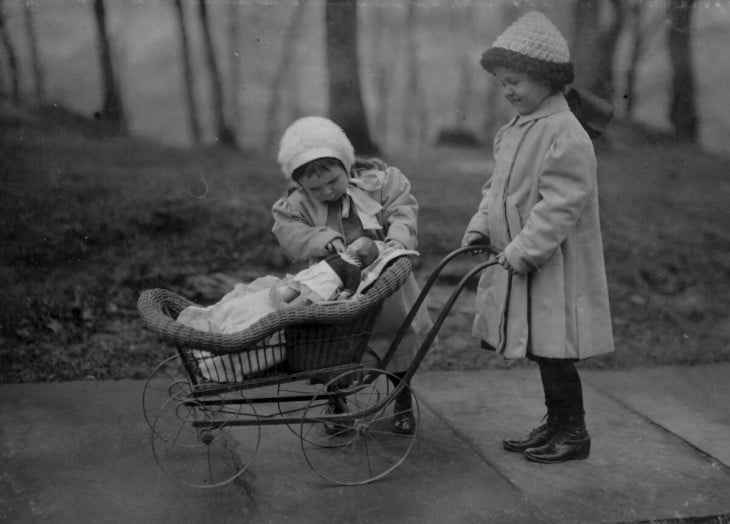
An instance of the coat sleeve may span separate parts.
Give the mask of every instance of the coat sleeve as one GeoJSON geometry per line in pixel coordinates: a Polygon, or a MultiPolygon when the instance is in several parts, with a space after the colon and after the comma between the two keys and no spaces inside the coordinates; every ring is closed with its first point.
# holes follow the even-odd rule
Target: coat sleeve
{"type": "Polygon", "coordinates": [[[417,239],[417,228],[418,206],[417,200],[411,193],[411,186],[409,181],[401,171],[390,166],[385,172],[381,199],[384,227],[386,231],[386,241],[392,239],[401,242],[406,249],[416,250],[418,244],[417,239]]]}
{"type": "Polygon", "coordinates": [[[592,145],[587,135],[569,129],[557,136],[546,154],[538,182],[539,199],[529,212],[521,230],[505,248],[505,254],[510,264],[519,273],[526,273],[540,267],[555,251],[567,237],[570,231],[578,221],[585,206],[596,185],[596,160],[592,145]]]}
{"type": "Polygon", "coordinates": [[[331,241],[337,238],[343,238],[341,234],[330,228],[323,226],[318,227],[312,225],[311,220],[306,217],[304,212],[291,201],[291,197],[285,197],[276,201],[272,208],[274,223],[272,231],[285,253],[295,260],[304,260],[325,257],[328,253],[326,247],[331,241]]]}

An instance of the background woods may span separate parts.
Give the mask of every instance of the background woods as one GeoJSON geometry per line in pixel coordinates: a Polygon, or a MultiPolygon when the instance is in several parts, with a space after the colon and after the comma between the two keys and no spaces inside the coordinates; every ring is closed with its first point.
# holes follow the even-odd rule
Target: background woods
{"type": "MultiPolygon", "coordinates": [[[[725,225],[730,221],[730,104],[725,86],[729,77],[730,2],[675,0],[449,1],[443,0],[235,0],[57,0],[0,0],[0,290],[0,382],[145,376],[151,364],[170,351],[142,328],[134,305],[141,289],[164,286],[201,303],[213,303],[235,282],[293,270],[271,235],[270,205],[286,188],[274,156],[282,130],[297,116],[325,113],[344,125],[363,154],[377,153],[407,173],[419,202],[420,277],[459,242],[491,166],[491,139],[512,113],[495,82],[478,66],[481,54],[505,27],[530,8],[543,9],[568,39],[577,71],[576,84],[613,101],[617,114],[606,135],[597,142],[602,221],[617,353],[584,365],[618,367],[663,363],[704,363],[730,359],[730,233],[725,225]]],[[[469,335],[474,304],[464,297],[445,325],[424,366],[465,369],[507,365],[475,347],[469,335]]],[[[436,304],[451,290],[448,279],[433,298],[436,304]]]]}
{"type": "Polygon", "coordinates": [[[488,143],[494,130],[489,120],[501,121],[506,108],[478,64],[479,54],[510,21],[531,8],[544,9],[569,39],[580,85],[611,101],[622,111],[622,116],[725,153],[728,145],[718,134],[730,127],[730,112],[712,83],[730,72],[730,64],[713,59],[713,52],[730,35],[730,5],[721,2],[613,0],[563,0],[559,2],[420,2],[413,0],[386,2],[304,0],[267,3],[169,0],[150,2],[35,2],[31,0],[3,0],[0,4],[2,93],[16,103],[43,104],[47,100],[85,115],[97,113],[111,123],[134,134],[177,145],[216,141],[229,146],[270,147],[286,123],[303,114],[328,113],[353,133],[363,153],[375,151],[381,132],[387,136],[386,150],[414,149],[451,133],[488,143]]]}

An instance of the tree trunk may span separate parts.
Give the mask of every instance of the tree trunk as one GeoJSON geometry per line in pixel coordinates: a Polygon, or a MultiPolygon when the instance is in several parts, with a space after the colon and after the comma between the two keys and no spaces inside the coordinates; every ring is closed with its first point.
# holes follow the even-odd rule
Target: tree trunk
{"type": "Polygon", "coordinates": [[[266,146],[268,150],[274,148],[280,129],[282,99],[285,81],[292,69],[293,59],[302,24],[305,2],[301,1],[297,6],[291,18],[288,30],[282,44],[282,53],[269,87],[270,96],[266,113],[266,123],[267,127],[266,146]]]}
{"type": "Polygon", "coordinates": [[[598,49],[596,75],[591,86],[591,90],[598,96],[608,100],[612,100],[614,93],[614,85],[613,62],[617,42],[623,28],[625,17],[624,5],[622,0],[611,0],[613,14],[613,18],[607,30],[601,32],[598,43],[598,49]]]}
{"type": "Polygon", "coordinates": [[[599,29],[598,24],[600,3],[590,0],[576,0],[573,11],[574,23],[574,32],[573,45],[571,49],[571,57],[575,70],[575,84],[585,88],[591,89],[598,76],[598,70],[596,57],[598,52],[599,38],[599,29]]]}
{"type": "Polygon", "coordinates": [[[241,54],[239,6],[236,2],[230,2],[228,9],[228,30],[230,50],[229,55],[230,87],[229,91],[230,95],[230,103],[231,107],[230,112],[233,116],[233,126],[234,132],[238,137],[240,134],[240,130],[243,124],[241,120],[242,116],[241,107],[241,67],[242,59],[241,54]]]}
{"type": "Polygon", "coordinates": [[[630,31],[632,42],[626,74],[625,101],[625,114],[630,120],[633,116],[633,112],[635,107],[636,87],[636,74],[640,57],[644,43],[642,25],[644,7],[640,0],[634,0],[630,6],[630,31]]]}
{"type": "Polygon", "coordinates": [[[341,126],[353,144],[357,153],[361,155],[378,155],[378,147],[371,139],[361,91],[359,72],[357,17],[357,0],[327,0],[325,11],[326,33],[327,65],[329,77],[329,111],[331,119],[341,126]]]}
{"type": "Polygon", "coordinates": [[[209,72],[210,87],[211,91],[213,114],[216,130],[216,137],[219,143],[223,145],[234,147],[236,146],[236,139],[232,130],[226,123],[224,112],[224,98],[220,73],[218,66],[211,33],[206,0],[199,0],[198,5],[203,38],[204,49],[209,72]]]}
{"type": "Polygon", "coordinates": [[[405,101],[403,111],[403,138],[404,144],[418,152],[426,140],[427,129],[426,112],[423,102],[423,95],[420,81],[417,36],[416,30],[418,26],[417,19],[417,0],[409,0],[406,17],[406,81],[404,97],[405,101]]]}
{"type": "MultiPolygon", "coordinates": [[[[487,78],[487,88],[485,100],[485,116],[483,127],[484,138],[487,144],[491,145],[496,135],[497,131],[505,122],[499,109],[499,100],[502,94],[497,80],[488,75],[487,78]]],[[[508,2],[501,7],[501,19],[502,31],[510,25],[516,20],[520,13],[520,10],[517,5],[508,2]]]]}
{"type": "Polygon", "coordinates": [[[34,1],[30,0],[25,2],[24,7],[25,28],[29,44],[32,64],[36,101],[38,105],[43,105],[46,99],[45,90],[45,80],[44,73],[39,53],[37,35],[35,27],[34,12],[35,6],[34,1]]]}
{"type": "Polygon", "coordinates": [[[3,0],[0,0],[0,36],[8,58],[8,65],[10,70],[11,98],[12,102],[17,105],[20,104],[20,98],[19,75],[18,64],[16,52],[5,23],[5,18],[3,6],[3,0]]]}
{"type": "Polygon", "coordinates": [[[691,19],[693,10],[694,0],[671,0],[667,8],[669,21],[668,34],[668,40],[669,54],[672,67],[672,86],[670,108],[670,120],[674,126],[676,136],[681,140],[696,142],[698,129],[698,118],[696,114],[693,69],[693,63],[691,53],[691,19]]]}
{"type": "Polygon", "coordinates": [[[105,5],[103,0],[94,0],[93,9],[97,27],[100,63],[102,76],[103,102],[100,114],[102,120],[120,131],[126,131],[126,121],[119,89],[119,86],[113,64],[112,52],[107,30],[105,5]]]}
{"type": "Polygon", "coordinates": [[[190,46],[187,26],[183,9],[182,0],[174,0],[174,5],[177,15],[180,34],[180,45],[183,74],[183,87],[185,94],[188,111],[188,118],[193,144],[198,145],[201,140],[201,132],[195,95],[195,78],[192,67],[191,58],[190,46]]]}
{"type": "Polygon", "coordinates": [[[393,53],[396,32],[391,31],[390,16],[395,6],[387,5],[378,5],[373,7],[374,18],[372,59],[373,63],[374,83],[376,94],[375,130],[378,137],[385,143],[390,143],[391,131],[389,123],[390,107],[390,96],[393,79],[393,72],[397,59],[397,53],[393,53]]]}

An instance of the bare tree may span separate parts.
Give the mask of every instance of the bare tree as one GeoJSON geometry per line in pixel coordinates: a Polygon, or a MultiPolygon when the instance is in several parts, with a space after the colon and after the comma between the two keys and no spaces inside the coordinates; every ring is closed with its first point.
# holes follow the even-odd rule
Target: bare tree
{"type": "Polygon", "coordinates": [[[103,120],[120,131],[126,131],[126,120],[120,94],[119,86],[114,68],[111,48],[106,23],[106,13],[104,0],[94,0],[93,9],[98,34],[99,56],[102,76],[103,102],[100,115],[103,120]]]}
{"type": "Polygon", "coordinates": [[[234,132],[238,135],[242,124],[241,120],[242,116],[241,111],[241,64],[242,62],[241,53],[239,5],[235,2],[231,2],[228,7],[228,33],[229,47],[229,74],[230,88],[229,90],[231,107],[230,112],[233,116],[233,126],[234,132]]]}
{"type": "MultiPolygon", "coordinates": [[[[504,124],[505,119],[499,109],[499,100],[502,95],[501,90],[497,82],[489,79],[487,84],[485,113],[486,115],[483,126],[484,139],[491,144],[500,126],[504,124]]],[[[502,29],[506,28],[515,21],[520,14],[520,8],[515,4],[511,3],[507,3],[502,6],[500,12],[502,29]]]]}
{"type": "Polygon", "coordinates": [[[282,44],[282,53],[276,70],[272,77],[269,89],[270,96],[266,114],[267,130],[266,147],[271,149],[274,144],[280,130],[281,110],[285,81],[292,70],[293,59],[302,24],[305,2],[301,1],[297,6],[291,17],[290,23],[282,44]]]}
{"type": "Polygon", "coordinates": [[[574,6],[574,39],[572,49],[572,60],[576,69],[576,84],[587,88],[602,98],[611,99],[614,91],[613,80],[613,60],[618,39],[623,27],[625,17],[623,0],[610,0],[612,18],[607,28],[601,24],[602,6],[609,5],[593,0],[577,0],[574,6]]]}
{"type": "Polygon", "coordinates": [[[611,0],[613,15],[611,21],[606,29],[601,32],[599,39],[599,53],[597,57],[597,75],[592,86],[592,90],[598,95],[608,100],[612,100],[614,93],[614,84],[613,63],[618,39],[623,29],[625,18],[625,12],[623,0],[611,0]]]}
{"type": "Polygon", "coordinates": [[[44,73],[40,56],[34,18],[35,2],[32,0],[27,0],[24,4],[24,17],[26,34],[28,39],[31,57],[35,91],[36,99],[37,104],[41,105],[45,103],[45,82],[44,73]]]}
{"type": "Polygon", "coordinates": [[[418,26],[417,21],[417,0],[410,0],[407,7],[405,24],[406,36],[406,70],[405,101],[403,111],[403,140],[406,145],[415,146],[417,151],[425,141],[427,128],[426,113],[423,102],[423,96],[420,78],[417,38],[416,30],[418,26]]]}
{"type": "Polygon", "coordinates": [[[200,143],[201,137],[201,132],[195,95],[195,78],[192,67],[190,47],[188,32],[182,0],[175,0],[173,2],[177,16],[180,35],[180,46],[183,74],[183,85],[185,93],[188,110],[188,119],[193,142],[196,145],[200,143]]]}
{"type": "Polygon", "coordinates": [[[7,57],[8,64],[10,71],[11,99],[15,105],[20,104],[20,87],[18,61],[14,46],[11,38],[6,26],[6,20],[4,12],[3,0],[0,0],[0,35],[7,57]]]}
{"type": "Polygon", "coordinates": [[[663,13],[652,19],[648,19],[645,0],[631,0],[628,8],[627,19],[631,42],[625,79],[625,113],[628,118],[632,118],[637,99],[636,76],[640,61],[645,59],[651,43],[665,26],[665,18],[663,13]]]}
{"type": "Polygon", "coordinates": [[[670,0],[667,10],[669,20],[668,39],[669,55],[672,67],[672,84],[669,116],[674,128],[677,138],[693,142],[697,141],[698,127],[698,119],[695,102],[695,94],[693,70],[693,63],[691,53],[691,25],[694,0],[670,0]]]}
{"type": "Polygon", "coordinates": [[[217,138],[220,144],[235,147],[236,145],[236,138],[234,133],[227,123],[224,114],[224,98],[222,84],[211,32],[206,0],[199,0],[198,4],[199,8],[199,14],[203,37],[204,48],[208,67],[213,109],[217,138]]]}
{"type": "Polygon", "coordinates": [[[629,30],[632,40],[626,73],[625,88],[625,113],[630,119],[633,115],[633,111],[635,106],[636,86],[636,73],[644,42],[642,27],[642,23],[644,12],[644,4],[639,0],[632,0],[629,9],[629,17],[630,23],[629,30]]]}
{"type": "Polygon", "coordinates": [[[327,62],[329,77],[329,109],[330,117],[341,126],[348,135],[358,153],[365,155],[378,154],[378,147],[371,139],[368,127],[368,123],[361,92],[361,86],[359,75],[357,5],[356,0],[327,0],[325,9],[327,62]]]}
{"type": "Polygon", "coordinates": [[[393,52],[395,37],[399,32],[392,30],[392,13],[394,5],[373,5],[374,24],[372,28],[373,42],[372,57],[374,82],[376,94],[375,126],[376,132],[383,142],[388,143],[391,130],[389,123],[391,89],[393,81],[393,73],[399,56],[393,52]]]}
{"type": "Polygon", "coordinates": [[[451,26],[456,34],[461,33],[463,40],[457,47],[457,53],[454,61],[460,64],[459,84],[456,93],[453,129],[465,134],[472,134],[467,129],[466,123],[473,91],[472,72],[475,66],[474,59],[471,53],[471,44],[475,34],[476,11],[477,3],[472,3],[462,9],[453,9],[452,14],[451,26]]]}

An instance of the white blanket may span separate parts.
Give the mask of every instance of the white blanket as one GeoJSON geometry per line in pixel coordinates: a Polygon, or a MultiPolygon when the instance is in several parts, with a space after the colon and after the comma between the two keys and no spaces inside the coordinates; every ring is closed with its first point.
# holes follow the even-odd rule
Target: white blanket
{"type": "MultiPolygon", "coordinates": [[[[179,314],[177,321],[185,325],[201,331],[225,334],[237,333],[246,329],[265,316],[277,309],[271,301],[269,292],[272,287],[287,286],[287,281],[295,277],[288,275],[286,280],[270,275],[259,278],[248,284],[239,283],[217,303],[208,307],[192,306],[186,308],[179,314]]],[[[283,362],[286,356],[283,346],[283,333],[275,333],[272,337],[278,337],[276,347],[249,351],[248,354],[214,355],[206,351],[194,350],[193,354],[204,377],[209,380],[219,382],[241,381],[246,377],[283,362]]],[[[374,263],[363,270],[360,284],[356,293],[349,300],[357,297],[366,291],[378,278],[389,262],[401,256],[418,255],[416,251],[402,249],[384,248],[383,242],[377,242],[381,253],[374,263]]]]}
{"type": "MultiPolygon", "coordinates": [[[[185,309],[179,314],[177,321],[185,325],[201,331],[224,334],[236,333],[246,329],[265,316],[276,310],[269,297],[271,287],[285,285],[284,280],[271,276],[264,276],[248,284],[238,284],[216,304],[207,307],[191,306],[185,309]]],[[[219,382],[241,381],[247,376],[257,373],[284,361],[286,351],[281,347],[254,350],[241,354],[222,355],[218,356],[202,350],[193,350],[193,355],[196,359],[201,372],[206,379],[219,382]]],[[[283,334],[274,334],[273,337],[283,337],[283,334]]]]}

